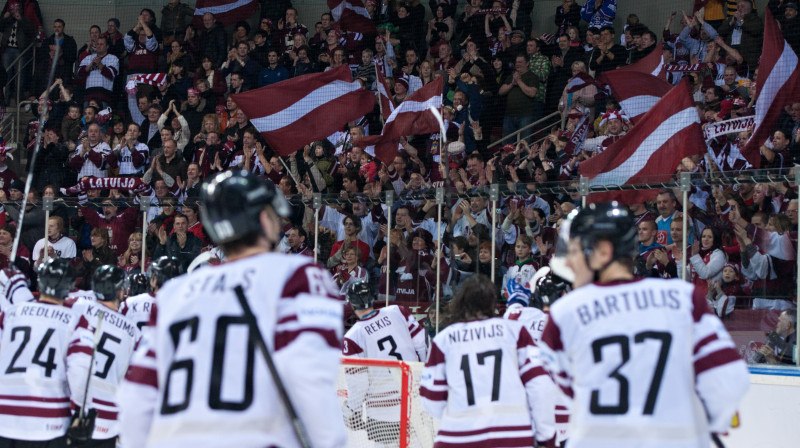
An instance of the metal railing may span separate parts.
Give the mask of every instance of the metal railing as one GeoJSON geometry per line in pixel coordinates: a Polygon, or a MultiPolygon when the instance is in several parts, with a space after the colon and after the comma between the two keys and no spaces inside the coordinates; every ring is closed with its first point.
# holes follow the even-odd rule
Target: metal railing
{"type": "Polygon", "coordinates": [[[488,148],[490,149],[496,146],[505,144],[514,137],[516,145],[522,140],[521,134],[537,126],[541,128],[530,133],[531,137],[544,133],[544,136],[537,138],[532,138],[532,143],[537,143],[545,139],[553,125],[561,125],[562,117],[560,112],[556,111],[512,133],[505,136],[489,145],[488,148]]]}
{"type": "Polygon", "coordinates": [[[12,66],[16,65],[16,71],[14,75],[8,79],[7,84],[16,81],[16,94],[15,98],[16,114],[16,126],[13,127],[13,142],[17,144],[17,148],[21,146],[19,140],[20,135],[19,128],[21,113],[21,107],[20,102],[22,94],[22,87],[21,76],[23,69],[27,69],[30,65],[30,69],[31,73],[35,69],[36,53],[36,42],[33,42],[20,53],[20,55],[8,66],[12,66]],[[25,56],[30,52],[31,57],[26,60],[25,56]]]}

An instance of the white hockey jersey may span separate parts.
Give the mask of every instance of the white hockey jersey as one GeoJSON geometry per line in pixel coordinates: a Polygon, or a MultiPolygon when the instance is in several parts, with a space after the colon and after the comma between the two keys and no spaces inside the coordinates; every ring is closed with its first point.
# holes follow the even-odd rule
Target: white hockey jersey
{"type": "MultiPolygon", "coordinates": [[[[57,257],[62,258],[71,259],[77,256],[77,251],[75,242],[70,237],[62,236],[56,242],[48,241],[48,248],[52,247],[57,257]]],[[[40,239],[35,243],[32,255],[33,263],[39,263],[39,262],[44,251],[44,239],[40,239]]]]}
{"type": "Polygon", "coordinates": [[[0,312],[7,310],[13,305],[21,304],[27,302],[33,301],[34,297],[28,287],[28,278],[21,272],[8,269],[4,269],[0,271],[0,312]]]}
{"type": "Polygon", "coordinates": [[[424,409],[432,416],[441,420],[435,443],[451,447],[495,446],[512,447],[532,447],[535,435],[541,446],[555,446],[555,423],[554,419],[556,388],[542,367],[535,351],[535,345],[528,332],[519,322],[497,318],[455,323],[447,327],[434,338],[421,380],[420,391],[424,409]]]}
{"type": "Polygon", "coordinates": [[[49,440],[63,436],[66,432],[71,416],[70,402],[82,403],[94,338],[84,317],[66,306],[37,301],[23,303],[12,306],[0,314],[0,437],[18,440],[49,440]]]}
{"type": "Polygon", "coordinates": [[[570,447],[614,448],[684,448],[709,447],[709,432],[725,432],[740,400],[749,386],[749,374],[732,341],[719,319],[709,311],[706,300],[691,284],[677,280],[647,279],[591,284],[574,291],[552,305],[540,346],[545,366],[565,394],[573,398],[569,441],[570,447]]]}
{"type": "Polygon", "coordinates": [[[120,309],[120,312],[134,322],[138,329],[140,330],[149,323],[151,316],[151,312],[154,308],[155,297],[151,292],[148,292],[127,298],[123,303],[120,309]]]}
{"type": "Polygon", "coordinates": [[[347,438],[335,385],[340,365],[343,307],[329,273],[305,257],[273,253],[264,253],[214,266],[206,266],[165,283],[156,296],[155,326],[149,327],[136,352],[118,398],[122,445],[134,447],[163,447],[190,446],[194,448],[232,446],[243,448],[273,446],[292,448],[299,446],[262,354],[257,348],[253,326],[257,324],[293,404],[310,435],[311,445],[320,448],[346,446],[347,438]],[[255,318],[254,324],[243,311],[239,297],[246,301],[255,318]]]}
{"type": "MultiPolygon", "coordinates": [[[[504,318],[522,323],[529,332],[536,345],[540,344],[542,334],[548,319],[548,314],[537,308],[533,307],[526,307],[519,303],[513,303],[507,307],[504,318]]],[[[560,394],[556,398],[555,414],[556,434],[556,444],[559,445],[563,442],[568,439],[569,411],[569,403],[567,398],[560,394]]]]}
{"type": "Polygon", "coordinates": [[[114,438],[119,434],[118,421],[117,393],[119,385],[126,374],[131,357],[140,337],[140,333],[135,323],[118,312],[107,307],[103,304],[89,299],[80,298],[72,306],[73,310],[82,315],[88,322],[90,330],[94,333],[99,324],[100,328],[87,401],[87,409],[97,409],[97,415],[92,439],[99,440],[114,438]],[[101,311],[103,315],[103,322],[99,323],[101,311]]]}
{"type": "MultiPolygon", "coordinates": [[[[424,362],[427,358],[427,349],[424,329],[403,306],[391,305],[376,310],[357,321],[344,337],[342,351],[345,356],[374,359],[381,359],[411,362],[424,362]]],[[[372,419],[392,422],[400,420],[400,390],[397,383],[392,378],[391,369],[371,367],[347,369],[348,397],[345,411],[359,412],[365,405],[367,415],[372,419]]]]}

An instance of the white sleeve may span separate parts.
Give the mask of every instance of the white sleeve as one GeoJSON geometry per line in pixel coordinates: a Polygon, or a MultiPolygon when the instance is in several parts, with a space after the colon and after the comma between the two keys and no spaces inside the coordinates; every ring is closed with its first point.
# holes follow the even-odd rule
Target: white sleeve
{"type": "Polygon", "coordinates": [[[528,404],[536,440],[542,442],[554,440],[556,434],[555,415],[556,398],[558,393],[554,384],[542,365],[540,353],[528,331],[521,325],[517,343],[517,357],[520,378],[526,390],[528,404]]]}
{"type": "Polygon", "coordinates": [[[416,352],[420,362],[426,362],[427,358],[427,346],[424,327],[417,321],[415,317],[402,306],[398,306],[406,319],[407,327],[413,343],[415,352],[416,352]]]}
{"type": "Polygon", "coordinates": [[[324,227],[338,232],[339,225],[345,217],[345,215],[334,209],[328,206],[326,206],[323,213],[319,220],[319,224],[324,227]]]}
{"type": "Polygon", "coordinates": [[[750,379],[747,366],[740,356],[733,341],[720,320],[708,308],[706,299],[695,289],[692,300],[693,304],[693,332],[695,388],[705,408],[709,423],[709,428],[712,432],[719,433],[727,432],[736,409],[749,387],[750,379]]]}
{"type": "Polygon", "coordinates": [[[140,341],[139,346],[132,357],[128,371],[124,380],[119,387],[117,398],[119,413],[120,441],[122,446],[145,446],[149,435],[158,400],[158,392],[156,354],[156,346],[151,338],[155,331],[146,331],[140,341]]]}
{"type": "Polygon", "coordinates": [[[431,346],[429,356],[422,373],[419,392],[422,400],[423,409],[434,418],[441,419],[447,404],[448,398],[448,389],[446,374],[446,367],[444,355],[434,340],[431,346]]]}
{"type": "Polygon", "coordinates": [[[742,265],[742,274],[747,278],[754,281],[768,278],[770,267],[770,261],[768,256],[757,251],[750,259],[749,264],[745,267],[744,262],[742,265]]]}
{"type": "Polygon", "coordinates": [[[82,316],[80,316],[71,336],[70,342],[68,346],[66,360],[67,380],[69,385],[71,401],[79,406],[83,404],[87,378],[90,372],[91,355],[94,346],[92,333],[89,329],[88,321],[82,316]]]}
{"type": "Polygon", "coordinates": [[[342,346],[343,307],[336,288],[328,272],[316,264],[310,263],[299,268],[286,283],[279,300],[276,320],[280,322],[275,329],[273,355],[276,366],[300,418],[306,425],[312,446],[323,448],[341,447],[347,445],[347,437],[342,417],[342,413],[336,393],[336,381],[338,376],[342,346]]]}
{"type": "Polygon", "coordinates": [[[690,261],[700,279],[709,279],[721,272],[727,260],[724,251],[717,249],[711,253],[710,261],[706,264],[701,257],[696,254],[691,257],[690,261]]]}

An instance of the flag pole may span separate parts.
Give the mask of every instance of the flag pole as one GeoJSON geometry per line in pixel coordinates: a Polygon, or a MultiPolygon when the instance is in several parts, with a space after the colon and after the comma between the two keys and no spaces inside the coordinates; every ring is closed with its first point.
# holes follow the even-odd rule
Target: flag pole
{"type": "MultiPolygon", "coordinates": [[[[373,66],[375,70],[376,78],[376,91],[375,93],[377,98],[378,106],[379,104],[380,119],[382,126],[385,125],[384,115],[383,108],[380,91],[380,85],[386,86],[380,80],[378,72],[377,64],[373,61],[373,66]]],[[[388,91],[387,94],[388,96],[388,91]]]]}
{"type": "Polygon", "coordinates": [[[682,207],[683,211],[682,216],[682,240],[681,244],[682,254],[682,260],[681,279],[686,282],[687,270],[687,248],[688,234],[687,230],[688,226],[688,195],[691,185],[691,173],[686,172],[682,172],[680,176],[680,187],[683,194],[683,202],[682,207]]]}

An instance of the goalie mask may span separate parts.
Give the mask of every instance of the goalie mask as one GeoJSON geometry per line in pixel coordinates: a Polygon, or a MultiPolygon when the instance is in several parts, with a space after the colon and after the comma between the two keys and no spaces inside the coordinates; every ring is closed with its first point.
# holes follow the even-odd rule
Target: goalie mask
{"type": "Polygon", "coordinates": [[[549,267],[544,267],[538,271],[530,283],[533,291],[530,306],[543,310],[545,306],[549,307],[554,302],[563,296],[567,292],[571,291],[571,284],[564,279],[553,273],[549,267]]]}
{"type": "Polygon", "coordinates": [[[371,308],[374,300],[367,282],[358,281],[351,284],[347,289],[346,297],[348,302],[352,305],[353,309],[358,310],[363,310],[371,308]]]}

